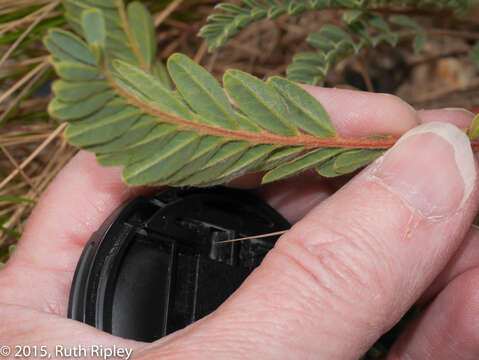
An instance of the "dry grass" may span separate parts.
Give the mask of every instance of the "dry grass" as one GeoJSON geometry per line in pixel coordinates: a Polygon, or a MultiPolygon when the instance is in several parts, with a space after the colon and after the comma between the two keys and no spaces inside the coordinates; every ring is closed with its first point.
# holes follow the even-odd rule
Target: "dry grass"
{"type": "MultiPolygon", "coordinates": [[[[33,207],[50,181],[75,153],[76,149],[66,143],[63,134],[64,125],[49,118],[46,107],[51,97],[49,85],[55,77],[46,59],[47,54],[41,42],[41,38],[49,26],[66,26],[58,1],[42,0],[3,0],[0,10],[0,223],[0,262],[6,258],[8,245],[16,242],[33,207]]],[[[460,106],[470,108],[479,103],[479,79],[477,67],[473,64],[468,55],[473,42],[467,34],[479,30],[477,22],[469,21],[458,27],[457,33],[446,34],[432,31],[441,28],[451,20],[419,18],[423,25],[431,29],[432,39],[420,56],[412,54],[409,43],[402,44],[395,50],[383,45],[358,57],[353,57],[340,64],[325,80],[327,86],[366,88],[376,91],[397,93],[418,108],[460,106]]],[[[320,23],[339,23],[340,14],[333,11],[309,13],[298,19],[283,17],[251,26],[214,54],[209,54],[204,43],[196,35],[216,1],[195,0],[187,1],[175,0],[171,2],[159,1],[148,2],[154,14],[161,59],[165,59],[174,52],[182,52],[192,57],[219,78],[227,68],[238,68],[263,78],[283,73],[297,51],[309,50],[304,41],[307,35],[318,30],[320,23]]]]}

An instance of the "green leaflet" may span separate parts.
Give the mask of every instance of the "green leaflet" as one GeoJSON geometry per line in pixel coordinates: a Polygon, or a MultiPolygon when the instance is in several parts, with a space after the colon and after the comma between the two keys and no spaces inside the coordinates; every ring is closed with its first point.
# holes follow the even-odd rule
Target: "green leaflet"
{"type": "Polygon", "coordinates": [[[475,116],[472,122],[471,126],[469,130],[469,138],[473,141],[478,139],[479,135],[479,114],[475,116]]]}
{"type": "Polygon", "coordinates": [[[327,178],[331,178],[336,177],[341,175],[342,174],[336,172],[334,168],[334,165],[336,158],[332,158],[321,164],[317,167],[316,166],[316,171],[322,176],[327,178]]]}
{"type": "Polygon", "coordinates": [[[126,111],[121,112],[102,119],[92,124],[90,123],[85,124],[85,120],[71,125],[67,129],[66,136],[72,144],[80,147],[104,143],[111,140],[119,137],[123,133],[128,130],[133,123],[139,118],[140,114],[138,110],[133,108],[131,108],[126,111]]]}
{"type": "Polygon", "coordinates": [[[235,120],[233,108],[227,98],[223,90],[213,76],[202,67],[184,55],[180,54],[174,54],[168,60],[167,66],[173,81],[180,92],[191,107],[197,112],[217,125],[229,129],[239,129],[235,120]]]}
{"type": "Polygon", "coordinates": [[[190,176],[177,183],[177,185],[183,186],[188,185],[195,185],[202,184],[206,186],[208,181],[214,181],[218,175],[223,173],[224,170],[228,168],[237,161],[248,148],[249,147],[248,143],[240,141],[232,141],[234,142],[229,142],[220,147],[218,151],[214,154],[202,168],[190,176]]]}
{"type": "Polygon", "coordinates": [[[334,177],[350,173],[370,163],[380,156],[385,150],[383,149],[355,149],[346,151],[344,148],[339,155],[323,163],[316,168],[319,174],[325,177],[334,177]]]}
{"type": "Polygon", "coordinates": [[[178,99],[171,90],[168,90],[160,81],[144,71],[123,61],[117,60],[114,63],[114,67],[123,80],[124,80],[133,88],[144,96],[157,104],[161,110],[178,115],[183,118],[191,119],[191,113],[187,106],[180,101],[178,99]]]}
{"type": "Polygon", "coordinates": [[[99,8],[102,12],[104,16],[106,23],[111,22],[115,23],[119,26],[121,26],[121,20],[119,16],[118,11],[116,6],[111,8],[107,7],[102,7],[91,3],[86,0],[63,0],[63,5],[68,13],[72,16],[76,17],[80,17],[83,12],[92,8],[92,7],[99,8]]]}
{"type": "Polygon", "coordinates": [[[240,128],[246,131],[256,133],[262,133],[263,129],[255,123],[249,118],[241,113],[240,111],[235,109],[235,119],[237,123],[238,123],[240,128]]]}
{"type": "Polygon", "coordinates": [[[265,160],[262,164],[251,170],[258,171],[264,171],[269,170],[275,167],[284,162],[288,161],[296,156],[304,150],[304,147],[293,146],[295,147],[283,147],[275,149],[265,160]]]}
{"type": "Polygon", "coordinates": [[[86,39],[89,44],[97,44],[101,47],[105,47],[106,33],[106,27],[102,12],[97,9],[91,9],[85,10],[82,14],[82,25],[84,33],[86,39]]]}
{"type": "Polygon", "coordinates": [[[77,62],[81,62],[87,65],[96,66],[96,60],[94,56],[90,51],[85,43],[81,39],[69,32],[59,29],[50,29],[48,35],[44,43],[48,50],[56,57],[61,60],[77,62]]]}
{"type": "Polygon", "coordinates": [[[107,90],[110,86],[105,81],[101,81],[69,82],[62,80],[58,80],[54,82],[52,87],[53,91],[59,100],[63,102],[76,102],[84,99],[100,92],[107,90]]]}
{"type": "Polygon", "coordinates": [[[342,174],[347,174],[352,172],[370,163],[380,156],[385,150],[381,149],[359,149],[345,152],[339,155],[336,160],[334,164],[334,169],[337,173],[342,174]]]}
{"type": "Polygon", "coordinates": [[[268,172],[263,178],[262,182],[267,183],[287,177],[312,168],[334,157],[344,151],[344,149],[338,148],[326,148],[322,149],[314,150],[295,159],[283,164],[268,172]]]}
{"type": "Polygon", "coordinates": [[[196,150],[192,157],[184,163],[183,167],[167,179],[168,184],[174,185],[178,182],[183,180],[189,176],[195,173],[200,169],[202,169],[217,151],[224,142],[224,140],[220,138],[211,136],[203,136],[200,141],[196,150]]]}
{"type": "Polygon", "coordinates": [[[138,142],[145,138],[150,131],[154,128],[158,121],[153,117],[149,115],[143,115],[135,124],[131,126],[129,130],[113,140],[102,144],[86,147],[86,150],[99,154],[103,154],[118,151],[123,150],[130,145],[138,142]]]}
{"type": "Polygon", "coordinates": [[[413,20],[410,17],[401,15],[394,15],[388,18],[390,22],[401,26],[407,28],[414,30],[419,30],[420,26],[413,20]]]}
{"type": "Polygon", "coordinates": [[[162,179],[166,178],[181,168],[183,163],[192,156],[201,138],[196,133],[190,132],[178,132],[173,138],[162,146],[162,151],[158,151],[151,156],[141,161],[126,166],[123,171],[122,176],[126,183],[133,186],[138,185],[159,183],[162,179]]]}
{"type": "Polygon", "coordinates": [[[140,141],[129,146],[125,149],[121,151],[116,151],[109,153],[97,155],[97,159],[100,164],[104,166],[116,166],[132,164],[142,160],[158,152],[162,148],[163,144],[176,134],[176,128],[174,125],[166,124],[158,124],[151,130],[145,138],[140,141]]]}
{"type": "Polygon", "coordinates": [[[205,182],[205,185],[220,184],[227,182],[244,174],[254,167],[269,155],[274,148],[274,145],[257,145],[249,149],[230,167],[225,171],[221,177],[214,179],[213,184],[211,181],[205,182]]]}
{"type": "Polygon", "coordinates": [[[236,70],[229,70],[224,74],[223,84],[229,95],[242,112],[254,119],[264,128],[278,134],[290,136],[297,134],[297,130],[288,122],[288,112],[279,95],[274,89],[255,77],[246,73],[236,70]]]}
{"type": "Polygon", "coordinates": [[[84,2],[93,6],[109,9],[116,9],[117,7],[118,1],[116,0],[83,0],[84,2]]]}
{"type": "Polygon", "coordinates": [[[327,113],[321,104],[311,95],[305,90],[288,80],[280,77],[273,77],[268,80],[268,84],[273,85],[281,94],[285,100],[289,111],[290,121],[296,123],[298,127],[313,135],[320,137],[333,137],[336,133],[332,123],[327,113]]]}
{"type": "Polygon", "coordinates": [[[128,5],[127,11],[128,21],[133,35],[145,62],[148,67],[151,67],[156,56],[157,49],[156,34],[152,19],[147,9],[139,2],[133,2],[128,5]]]}
{"type": "Polygon", "coordinates": [[[164,86],[169,90],[173,90],[173,85],[171,81],[170,75],[168,73],[165,65],[160,61],[157,61],[153,64],[152,69],[152,75],[154,76],[161,81],[164,86]]]}
{"type": "Polygon", "coordinates": [[[73,103],[63,103],[57,98],[53,99],[48,106],[48,111],[50,115],[62,121],[65,121],[79,119],[95,112],[105,105],[108,101],[114,97],[114,91],[108,90],[95,95],[86,99],[73,103]]]}
{"type": "Polygon", "coordinates": [[[61,61],[52,57],[51,56],[49,60],[58,75],[63,79],[71,81],[86,81],[93,80],[97,78],[99,74],[99,70],[95,67],[87,65],[81,63],[65,61],[61,61]]]}

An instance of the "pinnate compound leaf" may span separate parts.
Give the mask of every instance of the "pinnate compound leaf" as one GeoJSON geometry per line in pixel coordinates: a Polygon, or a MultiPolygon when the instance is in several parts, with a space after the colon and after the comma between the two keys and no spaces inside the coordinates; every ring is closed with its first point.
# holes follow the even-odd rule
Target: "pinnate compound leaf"
{"type": "MultiPolygon", "coordinates": [[[[207,71],[184,55],[176,54],[170,57],[167,68],[156,60],[156,46],[151,18],[144,6],[134,2],[125,10],[121,1],[77,0],[64,0],[69,23],[86,41],[64,30],[50,30],[44,42],[52,54],[51,61],[60,78],[52,85],[56,96],[49,106],[49,113],[58,120],[70,122],[65,134],[69,142],[96,154],[98,162],[105,166],[123,166],[123,178],[128,185],[166,184],[178,186],[209,186],[226,182],[244,174],[268,170],[263,182],[274,181],[315,167],[321,173],[337,176],[365,165],[379,155],[380,151],[360,149],[347,150],[333,146],[338,136],[326,111],[314,97],[290,80],[274,77],[265,82],[253,76],[237,70],[230,70],[224,75],[223,88],[207,71]]],[[[313,66],[324,76],[326,69],[346,52],[358,50],[350,36],[340,28],[324,27],[323,34],[326,40],[317,39],[317,47],[327,52],[303,57],[301,63],[313,66]]],[[[243,0],[250,10],[232,6],[222,6],[230,13],[215,16],[215,23],[204,31],[221,31],[226,39],[235,28],[222,27],[217,24],[234,20],[248,22],[269,16],[276,16],[284,11],[273,12],[252,0],[243,0]]],[[[291,12],[302,11],[303,1],[294,8],[275,4],[272,0],[265,3],[291,12]]]]}

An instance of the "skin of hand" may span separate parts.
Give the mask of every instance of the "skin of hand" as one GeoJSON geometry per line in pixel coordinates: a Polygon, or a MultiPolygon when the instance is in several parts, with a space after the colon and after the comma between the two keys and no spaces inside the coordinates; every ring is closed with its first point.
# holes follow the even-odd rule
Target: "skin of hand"
{"type": "Polygon", "coordinates": [[[479,206],[477,164],[465,134],[452,124],[469,127],[473,114],[459,109],[416,111],[397,97],[346,90],[307,87],[309,91],[324,105],[340,134],[357,137],[378,134],[405,134],[393,148],[350,180],[323,181],[312,172],[260,187],[258,175],[245,176],[229,185],[253,189],[294,224],[246,281],[217,311],[186,328],[150,344],[117,338],[86,325],[66,318],[69,291],[77,261],[86,242],[111,212],[123,202],[138,194],[153,191],[145,188],[127,188],[120,179],[120,168],[101,168],[90,153],[79,152],[49,186],[31,216],[12,258],[0,272],[0,345],[47,345],[51,353],[58,344],[66,348],[81,345],[121,346],[131,348],[135,359],[357,359],[416,302],[427,305],[421,316],[413,322],[388,355],[388,359],[454,360],[479,359],[479,230],[470,226],[479,206]]]}

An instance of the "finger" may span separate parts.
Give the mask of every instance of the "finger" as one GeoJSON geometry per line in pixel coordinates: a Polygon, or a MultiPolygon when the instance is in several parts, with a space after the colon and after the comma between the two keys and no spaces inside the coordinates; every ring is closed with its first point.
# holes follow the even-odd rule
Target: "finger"
{"type": "Polygon", "coordinates": [[[462,108],[448,108],[444,109],[426,110],[421,110],[417,112],[417,114],[421,123],[425,123],[433,121],[437,121],[446,122],[453,124],[461,128],[466,128],[470,127],[472,121],[475,116],[472,112],[462,108]]]}
{"type": "Polygon", "coordinates": [[[355,137],[361,137],[373,135],[401,135],[418,124],[418,119],[416,110],[398,97],[393,95],[350,90],[346,89],[326,88],[304,85],[303,87],[307,90],[322,104],[329,115],[338,133],[344,136],[355,137]]]}
{"type": "Polygon", "coordinates": [[[333,189],[327,182],[320,181],[319,176],[305,176],[297,176],[265,185],[258,189],[257,194],[282,215],[292,224],[296,223],[312,209],[328,197],[333,193],[333,189]]]}
{"type": "Polygon", "coordinates": [[[106,168],[98,165],[92,153],[79,152],[54,180],[42,196],[30,217],[25,230],[11,259],[0,275],[0,300],[7,303],[29,306],[42,311],[66,315],[67,297],[77,262],[84,246],[93,232],[97,230],[110,213],[126,200],[144,189],[129,188],[122,182],[119,168],[106,168]]]}
{"type": "Polygon", "coordinates": [[[388,357],[389,360],[409,359],[436,360],[477,360],[479,356],[479,335],[477,321],[479,317],[479,268],[468,271],[456,278],[444,289],[427,309],[422,313],[420,317],[411,324],[393,347],[388,357]]]}
{"type": "Polygon", "coordinates": [[[108,334],[83,323],[40,312],[17,305],[0,305],[0,317],[2,321],[0,328],[1,348],[5,358],[12,359],[16,358],[55,359],[61,360],[72,359],[85,359],[104,358],[103,355],[109,354],[104,352],[100,354],[94,347],[100,345],[104,349],[122,348],[128,351],[131,356],[137,353],[144,344],[139,342],[119,338],[108,334]],[[5,356],[5,346],[9,346],[10,356],[5,356]]]}
{"type": "Polygon", "coordinates": [[[315,208],[280,239],[274,248],[234,295],[213,314],[175,338],[154,349],[159,357],[176,352],[184,358],[228,355],[232,359],[357,359],[385,332],[397,322],[438,274],[458,247],[477,210],[478,197],[476,165],[467,137],[454,126],[442,123],[429,123],[411,131],[393,148],[339,191],[315,208]]]}
{"type": "Polygon", "coordinates": [[[430,301],[454,279],[463,273],[474,268],[479,268],[479,228],[475,226],[472,226],[461,244],[461,245],[445,268],[421,297],[419,304],[423,305],[430,301]]]}
{"type": "MultiPolygon", "coordinates": [[[[293,224],[309,212],[310,209],[317,205],[335,191],[339,189],[350,180],[352,176],[343,176],[324,182],[315,171],[307,171],[291,178],[261,187],[258,192],[259,196],[281,213],[289,222],[293,224]]],[[[433,120],[450,123],[462,128],[469,127],[475,115],[465,109],[457,108],[447,108],[449,109],[431,110],[422,110],[417,112],[419,122],[424,123],[433,121],[433,120]]],[[[244,188],[256,188],[261,182],[262,174],[251,174],[240,178],[230,183],[230,186],[244,188]]],[[[321,96],[317,90],[313,86],[311,89],[312,93],[318,92],[317,96],[321,96]]],[[[405,124],[411,120],[407,115],[405,124]]],[[[398,126],[397,122],[389,125],[398,126]]],[[[372,119],[366,117],[364,121],[372,119]]],[[[388,130],[394,131],[390,127],[388,130]]]]}

